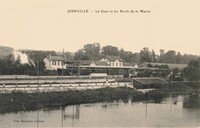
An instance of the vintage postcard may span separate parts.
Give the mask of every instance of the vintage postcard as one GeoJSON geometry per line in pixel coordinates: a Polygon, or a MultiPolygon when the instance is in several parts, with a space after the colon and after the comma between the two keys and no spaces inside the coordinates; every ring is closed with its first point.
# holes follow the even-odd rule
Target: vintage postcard
{"type": "Polygon", "coordinates": [[[200,127],[200,40],[199,36],[200,30],[200,0],[178,0],[174,1],[170,0],[98,0],[0,0],[0,127],[5,128],[39,128],[94,127],[200,127]]]}

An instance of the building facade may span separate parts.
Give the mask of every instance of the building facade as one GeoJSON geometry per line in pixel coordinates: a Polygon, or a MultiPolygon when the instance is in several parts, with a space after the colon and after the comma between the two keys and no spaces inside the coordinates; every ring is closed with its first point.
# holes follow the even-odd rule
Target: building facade
{"type": "Polygon", "coordinates": [[[66,61],[65,57],[61,56],[52,56],[51,54],[47,56],[43,59],[43,60],[45,64],[46,70],[54,70],[63,69],[61,68],[66,69],[66,64],[64,64],[64,61],[66,61]]]}
{"type": "Polygon", "coordinates": [[[79,61],[75,63],[70,65],[69,63],[67,66],[67,72],[71,72],[66,74],[69,74],[88,75],[91,73],[105,73],[109,75],[122,75],[129,74],[131,70],[135,69],[134,68],[134,65],[130,63],[124,61],[118,57],[112,56],[108,56],[104,57],[98,61],[90,60],[79,61]]]}
{"type": "Polygon", "coordinates": [[[110,67],[123,67],[123,62],[125,61],[120,58],[115,56],[106,56],[104,57],[100,60],[98,61],[102,62],[106,62],[110,67]]]}

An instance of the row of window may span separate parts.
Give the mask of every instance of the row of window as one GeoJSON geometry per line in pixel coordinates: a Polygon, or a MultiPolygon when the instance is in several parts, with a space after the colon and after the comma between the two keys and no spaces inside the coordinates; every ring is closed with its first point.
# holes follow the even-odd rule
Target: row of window
{"type": "Polygon", "coordinates": [[[52,61],[52,65],[61,65],[63,63],[60,61],[52,61]]]}
{"type": "Polygon", "coordinates": [[[111,66],[123,66],[121,62],[117,63],[111,62],[111,66]]]}

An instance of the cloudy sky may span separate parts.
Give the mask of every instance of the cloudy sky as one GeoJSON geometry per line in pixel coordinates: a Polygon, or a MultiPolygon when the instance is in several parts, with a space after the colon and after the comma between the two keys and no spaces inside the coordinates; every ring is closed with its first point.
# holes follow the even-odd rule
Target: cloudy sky
{"type": "Polygon", "coordinates": [[[101,46],[110,45],[116,46],[133,52],[137,52],[144,47],[149,47],[149,49],[154,49],[158,53],[159,49],[174,50],[189,54],[189,53],[199,55],[200,53],[200,7],[199,9],[200,1],[198,0],[161,0],[114,0],[0,0],[0,45],[13,47],[17,49],[31,49],[54,50],[60,51],[64,48],[67,51],[73,52],[83,47],[84,44],[97,42],[101,44],[101,46]],[[149,13],[100,13],[90,12],[97,10],[143,10],[152,11],[149,13]],[[71,9],[77,9],[79,10],[88,9],[90,13],[67,13],[71,9]]]}

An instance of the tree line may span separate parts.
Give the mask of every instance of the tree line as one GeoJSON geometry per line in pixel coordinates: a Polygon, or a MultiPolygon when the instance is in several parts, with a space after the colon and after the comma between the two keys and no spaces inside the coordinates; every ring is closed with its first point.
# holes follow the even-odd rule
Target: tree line
{"type": "Polygon", "coordinates": [[[160,54],[156,54],[154,50],[150,50],[149,48],[145,47],[138,52],[127,51],[123,49],[118,49],[120,48],[110,45],[106,45],[108,46],[101,47],[99,43],[94,43],[92,44],[88,44],[84,45],[82,49],[79,49],[76,53],[75,51],[74,57],[70,57],[73,58],[75,60],[98,60],[105,56],[109,55],[110,56],[117,56],[123,59],[124,61],[129,62],[134,62],[140,64],[144,62],[149,62],[168,63],[172,63],[185,64],[189,63],[190,60],[193,60],[198,58],[198,56],[189,54],[183,54],[183,56],[180,52],[176,52],[175,50],[164,51],[166,50],[160,49],[160,54]]]}

